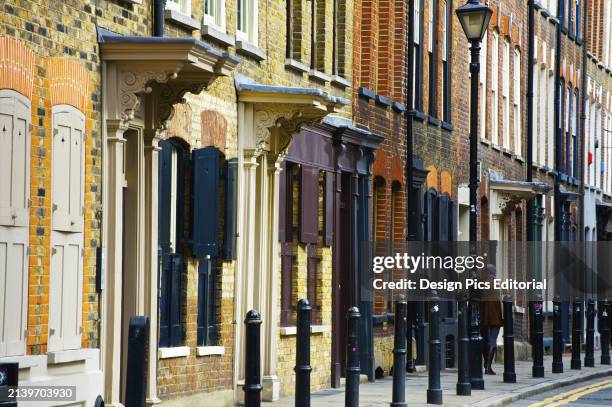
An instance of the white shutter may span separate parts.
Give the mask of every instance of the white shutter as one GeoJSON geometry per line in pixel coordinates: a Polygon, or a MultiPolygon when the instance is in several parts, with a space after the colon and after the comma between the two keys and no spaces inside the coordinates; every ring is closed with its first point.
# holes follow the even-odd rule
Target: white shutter
{"type": "Polygon", "coordinates": [[[12,90],[2,89],[0,93],[0,356],[15,356],[25,354],[26,346],[25,332],[27,327],[28,267],[29,208],[30,140],[31,103],[26,97],[12,90]]]}
{"type": "Polygon", "coordinates": [[[0,225],[19,226],[27,226],[29,222],[29,193],[30,137],[29,127],[31,112],[30,102],[23,96],[13,90],[0,90],[0,175],[0,225]]]}
{"type": "Polygon", "coordinates": [[[53,221],[53,230],[71,232],[82,232],[84,219],[83,214],[84,190],[84,125],[85,121],[83,113],[72,107],[64,105],[53,107],[53,154],[52,158],[53,164],[52,183],[53,221]]]}
{"type": "Polygon", "coordinates": [[[51,262],[50,292],[49,301],[49,333],[48,350],[52,351],[72,349],[78,349],[81,345],[81,335],[80,330],[82,318],[82,233],[68,233],[54,232],[51,262]]]}

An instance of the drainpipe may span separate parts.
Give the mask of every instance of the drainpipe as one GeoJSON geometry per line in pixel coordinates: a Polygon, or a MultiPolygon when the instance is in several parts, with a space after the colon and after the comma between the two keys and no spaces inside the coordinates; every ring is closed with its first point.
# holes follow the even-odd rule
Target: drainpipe
{"type": "Polygon", "coordinates": [[[417,197],[413,195],[413,168],[414,164],[413,149],[413,134],[414,102],[413,97],[414,83],[413,79],[414,75],[414,14],[415,0],[409,0],[407,11],[408,14],[407,19],[408,26],[407,35],[407,67],[406,72],[407,96],[406,117],[406,155],[405,174],[406,182],[407,218],[407,232],[406,241],[417,241],[417,232],[418,226],[416,208],[416,201],[417,197]]]}
{"type": "Polygon", "coordinates": [[[164,12],[165,8],[166,0],[153,0],[153,35],[157,37],[164,37],[164,12]]]}
{"type": "Polygon", "coordinates": [[[579,157],[581,158],[580,163],[580,190],[581,194],[580,201],[580,220],[579,225],[580,229],[580,233],[579,233],[581,240],[585,240],[585,196],[585,165],[584,161],[586,158],[585,154],[586,150],[586,130],[585,126],[586,122],[586,102],[587,98],[586,94],[587,90],[587,50],[588,40],[586,36],[586,28],[588,21],[587,14],[588,16],[588,0],[582,0],[581,8],[583,21],[582,28],[582,49],[583,65],[581,81],[581,95],[580,138],[581,136],[580,145],[581,147],[579,157]]]}
{"type": "MultiPolygon", "coordinates": [[[[560,179],[562,168],[562,123],[560,123],[560,111],[561,107],[560,94],[560,76],[562,32],[561,31],[562,19],[563,13],[559,9],[557,13],[558,23],[556,29],[556,47],[554,73],[554,82],[555,86],[554,97],[554,101],[555,139],[555,167],[556,173],[554,187],[554,211],[555,217],[554,221],[555,227],[554,232],[555,241],[561,241],[562,237],[562,208],[560,196],[560,179]]],[[[561,2],[558,4],[561,6],[561,2]]]]}
{"type": "MultiPolygon", "coordinates": [[[[527,97],[527,142],[526,163],[527,167],[526,176],[526,182],[533,182],[533,126],[534,116],[533,111],[534,103],[533,99],[534,93],[534,63],[535,31],[535,5],[534,0],[528,0],[528,74],[527,97]]],[[[534,211],[535,199],[530,199],[527,203],[527,241],[534,241],[534,211]]]]}

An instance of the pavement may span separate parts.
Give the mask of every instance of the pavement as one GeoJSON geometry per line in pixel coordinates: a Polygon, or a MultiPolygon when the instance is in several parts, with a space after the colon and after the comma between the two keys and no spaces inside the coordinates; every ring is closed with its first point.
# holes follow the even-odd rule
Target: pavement
{"type": "MultiPolygon", "coordinates": [[[[503,383],[503,365],[497,364],[492,367],[497,375],[485,375],[485,390],[472,390],[472,396],[456,396],[457,369],[441,371],[441,385],[443,392],[443,406],[490,406],[494,407],[505,406],[536,395],[598,378],[612,376],[612,366],[602,366],[598,362],[594,368],[570,369],[570,355],[566,354],[563,359],[564,363],[564,372],[560,374],[551,374],[552,356],[544,356],[545,378],[531,378],[532,361],[516,361],[515,368],[517,379],[517,383],[503,383]]],[[[361,384],[359,405],[376,407],[389,406],[392,398],[392,377],[386,377],[373,383],[361,384]]],[[[426,391],[428,383],[427,372],[406,375],[406,398],[408,406],[426,406],[426,391]]],[[[339,406],[344,405],[344,388],[318,391],[311,394],[311,406],[339,406]]],[[[296,405],[293,397],[287,397],[270,405],[274,407],[287,407],[296,405]]],[[[595,361],[599,362],[600,358],[599,353],[595,353],[595,361]]]]}

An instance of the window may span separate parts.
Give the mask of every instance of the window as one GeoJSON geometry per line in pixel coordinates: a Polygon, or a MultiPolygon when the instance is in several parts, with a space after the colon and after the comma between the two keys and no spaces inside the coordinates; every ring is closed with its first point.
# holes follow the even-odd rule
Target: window
{"type": "Polygon", "coordinates": [[[575,8],[576,6],[575,17],[575,32],[577,40],[582,38],[581,27],[581,17],[582,19],[581,12],[581,0],[575,0],[576,3],[575,8]]]}
{"type": "MultiPolygon", "coordinates": [[[[514,95],[513,101],[514,113],[514,150],[517,155],[522,156],[521,117],[520,111],[521,101],[521,95],[520,78],[521,72],[520,51],[515,48],[514,55],[513,79],[514,95]]],[[[534,83],[534,89],[536,87],[534,83]]]]}
{"type": "Polygon", "coordinates": [[[498,103],[498,80],[499,70],[498,66],[499,50],[499,38],[498,33],[494,31],[492,35],[492,49],[491,64],[492,68],[491,95],[491,132],[492,142],[495,144],[499,144],[499,134],[498,111],[499,106],[498,103]]]}
{"type": "Polygon", "coordinates": [[[312,2],[311,17],[311,69],[323,72],[325,71],[326,43],[326,20],[327,16],[325,11],[326,3],[324,0],[313,0],[312,2]]]}
{"type": "Polygon", "coordinates": [[[571,139],[572,147],[572,152],[571,156],[572,164],[572,176],[577,179],[578,177],[578,162],[579,164],[578,155],[578,133],[579,107],[579,94],[577,88],[574,94],[574,109],[572,131],[572,141],[571,139]]]}
{"type": "Polygon", "coordinates": [[[175,11],[188,16],[191,16],[191,0],[167,0],[166,3],[166,9],[175,11]]]}
{"type": "Polygon", "coordinates": [[[438,117],[437,108],[437,99],[436,101],[437,90],[436,86],[438,82],[437,77],[437,34],[436,30],[437,24],[437,7],[436,9],[437,2],[430,0],[429,3],[428,17],[429,25],[429,41],[428,45],[429,57],[429,115],[433,117],[438,117]]]}
{"type": "Polygon", "coordinates": [[[346,1],[334,0],[334,27],[333,34],[334,38],[333,45],[333,74],[342,77],[347,77],[346,66],[346,47],[344,46],[346,39],[346,19],[347,15],[346,10],[346,1]]]}
{"type": "Polygon", "coordinates": [[[479,58],[480,58],[479,87],[480,108],[479,117],[479,133],[481,139],[486,139],[486,118],[487,96],[487,59],[488,37],[486,30],[481,46],[482,48],[479,58]]]}
{"type": "Polygon", "coordinates": [[[225,32],[226,27],[225,8],[225,0],[204,0],[204,23],[214,26],[225,32]]]}
{"type": "Polygon", "coordinates": [[[503,138],[502,144],[505,149],[510,149],[510,113],[509,88],[510,74],[509,70],[510,56],[510,46],[508,40],[504,38],[503,47],[502,76],[502,102],[503,114],[502,118],[503,138]]]}
{"type": "Polygon", "coordinates": [[[29,241],[30,151],[30,137],[31,101],[14,90],[2,89],[0,93],[0,173],[3,174],[0,179],[0,290],[6,297],[0,304],[0,356],[11,356],[24,355],[26,350],[26,341],[25,332],[27,327],[28,305],[28,258],[27,249],[29,241]]]}
{"type": "Polygon", "coordinates": [[[414,83],[414,108],[419,111],[423,111],[423,46],[423,21],[424,15],[423,11],[424,5],[424,0],[415,0],[414,11],[414,83]]]}
{"type": "Polygon", "coordinates": [[[588,159],[590,148],[591,128],[591,119],[590,112],[591,110],[590,105],[591,103],[589,98],[586,98],[585,111],[584,134],[585,135],[583,157],[582,156],[583,164],[583,168],[584,180],[587,185],[588,183],[588,159]]]}
{"type": "Polygon", "coordinates": [[[536,60],[531,68],[533,71],[533,101],[532,105],[534,122],[533,127],[532,155],[534,163],[539,163],[539,151],[541,147],[542,139],[542,123],[541,118],[538,114],[539,106],[540,106],[539,99],[541,96],[540,92],[538,64],[536,60]]]}
{"type": "Polygon", "coordinates": [[[539,106],[539,115],[535,115],[538,119],[540,127],[539,134],[539,143],[538,150],[539,158],[533,158],[542,165],[546,165],[547,137],[548,127],[553,124],[547,120],[548,113],[547,82],[547,73],[545,67],[541,67],[539,78],[539,104],[534,97],[534,105],[539,106]]]}
{"type": "Polygon", "coordinates": [[[568,14],[568,18],[567,19],[569,35],[571,36],[573,35],[575,31],[574,26],[574,17],[573,10],[574,2],[577,0],[567,0],[568,6],[567,5],[568,11],[567,9],[568,14]]]}
{"type": "Polygon", "coordinates": [[[70,105],[59,105],[52,108],[53,124],[51,190],[52,208],[51,235],[51,274],[55,277],[50,279],[49,298],[49,331],[48,350],[53,351],[81,348],[82,289],[83,281],[84,209],[85,159],[85,115],[70,105]]]}
{"type": "Polygon", "coordinates": [[[548,124],[547,128],[548,130],[547,153],[548,157],[547,164],[548,168],[554,168],[555,158],[555,136],[556,128],[554,116],[554,102],[555,84],[554,75],[550,71],[548,78],[548,95],[547,99],[548,105],[548,118],[547,122],[548,124]]]}
{"type": "Polygon", "coordinates": [[[237,29],[236,36],[238,40],[245,41],[253,45],[258,45],[258,0],[237,0],[237,29]]]}
{"type": "Polygon", "coordinates": [[[569,176],[571,175],[571,138],[572,128],[571,128],[573,120],[572,119],[572,101],[571,82],[568,88],[564,89],[565,94],[564,101],[565,109],[564,116],[565,144],[564,153],[564,165],[563,171],[569,176]]]}
{"type": "Polygon", "coordinates": [[[443,120],[449,124],[451,121],[450,88],[450,62],[448,57],[451,53],[450,49],[451,45],[451,32],[450,28],[451,24],[451,15],[450,13],[451,7],[449,7],[448,1],[443,1],[443,10],[442,37],[443,43],[442,50],[443,90],[442,94],[443,100],[442,107],[443,105],[443,120]]]}

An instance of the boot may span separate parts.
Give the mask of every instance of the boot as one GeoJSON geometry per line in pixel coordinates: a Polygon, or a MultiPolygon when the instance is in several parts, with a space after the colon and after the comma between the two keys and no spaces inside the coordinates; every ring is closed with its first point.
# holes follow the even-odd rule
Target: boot
{"type": "Polygon", "coordinates": [[[490,375],[496,375],[492,368],[492,364],[496,353],[496,347],[493,347],[493,348],[489,350],[487,357],[487,364],[485,367],[485,374],[490,375]]]}

